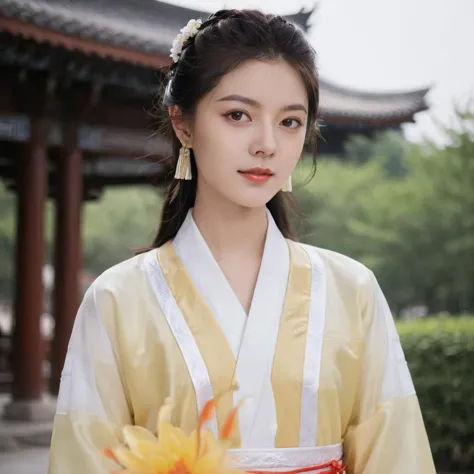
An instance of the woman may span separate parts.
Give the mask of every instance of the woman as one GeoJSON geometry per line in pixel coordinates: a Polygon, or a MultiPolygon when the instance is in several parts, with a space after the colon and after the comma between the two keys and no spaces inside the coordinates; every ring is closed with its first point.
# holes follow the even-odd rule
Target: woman
{"type": "Polygon", "coordinates": [[[152,428],[158,410],[169,396],[175,401],[174,423],[189,432],[195,428],[198,415],[206,401],[229,390],[235,381],[239,390],[224,398],[209,426],[215,432],[235,403],[246,396],[250,401],[241,407],[233,441],[234,454],[242,469],[288,471],[311,466],[311,472],[322,472],[321,466],[334,460],[333,472],[341,472],[343,461],[349,474],[431,474],[435,472],[417,398],[387,303],[372,273],[365,266],[344,256],[291,241],[286,191],[291,190],[291,174],[306,146],[314,146],[319,95],[314,52],[301,31],[282,18],[253,11],[221,10],[202,24],[191,21],[172,46],[173,62],[161,103],[166,107],[175,152],[173,156],[175,177],[170,184],[159,229],[152,249],[105,272],[88,290],[76,320],[63,373],[52,442],[50,474],[108,473],[114,468],[99,452],[112,444],[122,425],[130,423],[152,428]]]}

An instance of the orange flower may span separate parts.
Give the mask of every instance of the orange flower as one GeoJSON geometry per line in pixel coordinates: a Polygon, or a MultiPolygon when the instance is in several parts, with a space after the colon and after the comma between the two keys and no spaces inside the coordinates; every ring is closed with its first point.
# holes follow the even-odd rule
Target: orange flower
{"type": "Polygon", "coordinates": [[[216,404],[215,399],[206,403],[200,416],[197,430],[187,436],[181,429],[174,426],[170,423],[172,405],[168,402],[161,408],[158,416],[157,425],[158,439],[144,428],[137,426],[126,426],[123,430],[123,435],[127,447],[109,448],[104,451],[106,455],[124,468],[119,474],[228,474],[241,472],[227,467],[227,456],[228,440],[234,428],[238,407],[234,408],[224,424],[220,434],[220,439],[216,439],[212,432],[203,429],[203,425],[211,418],[216,404]]]}

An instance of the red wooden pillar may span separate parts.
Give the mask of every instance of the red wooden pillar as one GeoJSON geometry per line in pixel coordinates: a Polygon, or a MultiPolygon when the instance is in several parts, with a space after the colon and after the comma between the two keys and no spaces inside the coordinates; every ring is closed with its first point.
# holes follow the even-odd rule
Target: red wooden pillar
{"type": "Polygon", "coordinates": [[[83,194],[82,155],[78,147],[78,123],[69,121],[65,123],[64,131],[63,150],[58,163],[56,175],[56,217],[54,306],[55,328],[52,350],[50,391],[54,394],[58,393],[61,374],[74,321],[80,300],[80,276],[82,264],[81,245],[81,207],[83,194]]]}
{"type": "MultiPolygon", "coordinates": [[[[13,403],[17,402],[40,400],[43,391],[42,374],[42,365],[44,357],[44,346],[40,331],[40,318],[44,308],[42,273],[44,262],[45,245],[44,238],[44,207],[47,194],[47,119],[40,117],[32,117],[31,122],[30,140],[25,153],[20,158],[18,181],[18,201],[15,300],[15,323],[13,337],[13,349],[12,366],[14,379],[12,390],[13,403]]],[[[8,417],[7,408],[4,416],[8,417]]]]}

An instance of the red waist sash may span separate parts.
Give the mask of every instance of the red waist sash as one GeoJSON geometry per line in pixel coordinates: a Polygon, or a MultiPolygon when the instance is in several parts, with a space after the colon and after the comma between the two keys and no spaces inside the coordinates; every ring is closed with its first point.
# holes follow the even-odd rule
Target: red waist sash
{"type": "Polygon", "coordinates": [[[319,471],[318,474],[343,474],[346,468],[347,467],[342,465],[342,462],[333,460],[327,463],[322,464],[318,465],[305,467],[287,471],[247,471],[248,474],[299,474],[306,473],[314,471],[319,471]]]}

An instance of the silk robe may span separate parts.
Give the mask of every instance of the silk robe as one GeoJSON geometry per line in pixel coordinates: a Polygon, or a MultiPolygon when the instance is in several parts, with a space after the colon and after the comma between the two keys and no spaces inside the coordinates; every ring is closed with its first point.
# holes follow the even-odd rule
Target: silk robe
{"type": "Polygon", "coordinates": [[[234,404],[244,396],[249,400],[240,410],[231,450],[237,465],[246,470],[287,470],[320,464],[342,458],[349,474],[435,474],[435,470],[418,402],[390,310],[372,272],[363,265],[340,254],[285,240],[269,213],[265,247],[250,311],[247,316],[199,231],[190,212],[175,239],[161,247],[117,265],[100,276],[87,291],[75,321],[61,381],[51,447],[49,474],[105,474],[117,468],[101,454],[104,447],[115,445],[123,424],[134,424],[153,429],[158,410],[169,396],[176,404],[172,422],[190,433],[196,426],[198,414],[207,400],[228,390],[235,381],[240,389],[223,398],[209,427],[216,432],[234,404]]]}

